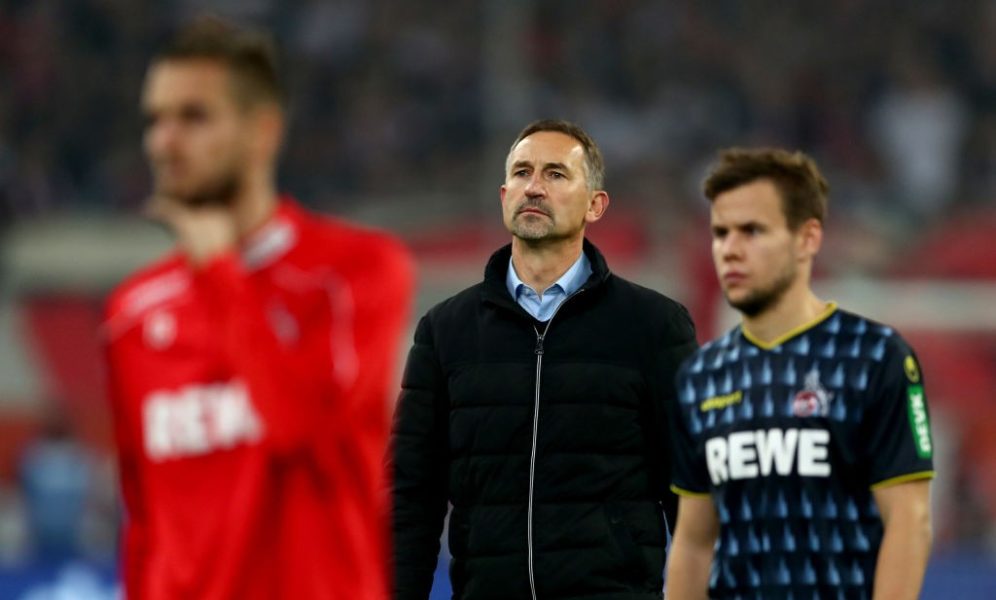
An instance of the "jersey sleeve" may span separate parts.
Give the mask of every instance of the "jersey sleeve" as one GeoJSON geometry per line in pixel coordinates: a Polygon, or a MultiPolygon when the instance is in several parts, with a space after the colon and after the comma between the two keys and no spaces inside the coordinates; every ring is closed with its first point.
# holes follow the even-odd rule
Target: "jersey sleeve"
{"type": "Polygon", "coordinates": [[[869,465],[869,483],[872,488],[911,480],[932,478],[933,474],[933,443],[923,377],[917,358],[911,348],[899,336],[893,336],[886,345],[886,352],[876,384],[872,391],[869,408],[864,419],[863,438],[868,441],[864,451],[865,464],[869,465]]]}
{"type": "Polygon", "coordinates": [[[707,467],[704,456],[700,436],[695,435],[691,429],[694,425],[696,407],[693,386],[686,368],[683,366],[678,373],[676,381],[678,393],[677,401],[671,403],[670,431],[672,464],[672,491],[679,495],[706,495],[710,492],[707,467]]]}
{"type": "Polygon", "coordinates": [[[111,335],[106,335],[104,341],[104,354],[115,445],[124,510],[124,517],[121,532],[120,566],[122,584],[128,598],[144,598],[144,582],[148,559],[149,537],[146,513],[146,500],[142,488],[138,463],[142,454],[140,443],[140,425],[129,410],[122,384],[120,374],[130,368],[119,346],[111,335]]]}
{"type": "Polygon", "coordinates": [[[379,243],[364,252],[358,276],[347,283],[354,299],[353,342],[355,354],[355,365],[348,377],[340,378],[336,385],[341,397],[340,417],[347,426],[337,447],[326,453],[325,458],[330,467],[349,475],[351,491],[341,498],[343,530],[343,542],[352,547],[346,571],[363,582],[372,599],[388,597],[389,525],[389,487],[384,462],[390,426],[390,407],[397,389],[395,374],[400,362],[400,345],[403,332],[407,329],[414,284],[413,262],[407,250],[393,239],[382,237],[374,240],[379,243]]]}

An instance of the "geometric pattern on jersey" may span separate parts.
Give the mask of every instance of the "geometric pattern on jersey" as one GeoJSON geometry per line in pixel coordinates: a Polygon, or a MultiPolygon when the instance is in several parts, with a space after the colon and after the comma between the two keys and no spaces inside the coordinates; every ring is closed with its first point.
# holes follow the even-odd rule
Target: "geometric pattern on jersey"
{"type": "Polygon", "coordinates": [[[932,477],[932,460],[919,454],[907,412],[909,385],[922,383],[911,349],[892,328],[831,306],[816,320],[769,345],[753,340],[739,326],[699,349],[684,364],[678,375],[679,399],[675,419],[674,490],[682,494],[711,494],[721,524],[710,579],[711,598],[867,599],[871,596],[876,556],[884,532],[870,486],[878,483],[932,477]]]}

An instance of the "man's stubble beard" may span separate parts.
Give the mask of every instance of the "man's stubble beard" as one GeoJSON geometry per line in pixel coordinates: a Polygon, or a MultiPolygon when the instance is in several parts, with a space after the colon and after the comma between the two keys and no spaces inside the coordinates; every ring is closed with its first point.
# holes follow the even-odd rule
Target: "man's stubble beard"
{"type": "Polygon", "coordinates": [[[242,179],[240,171],[241,160],[233,159],[219,175],[196,188],[186,192],[169,190],[157,185],[155,191],[156,195],[164,196],[191,208],[208,207],[231,207],[242,190],[242,179]]]}
{"type": "Polygon", "coordinates": [[[558,232],[554,218],[549,212],[537,205],[532,205],[546,212],[547,217],[528,216],[521,220],[518,212],[524,205],[519,207],[508,228],[509,232],[515,237],[527,243],[534,243],[553,242],[571,238],[584,229],[583,220],[574,230],[566,232],[558,232]]]}
{"type": "MultiPolygon", "coordinates": [[[[535,242],[549,239],[554,228],[552,222],[541,222],[525,223],[519,220],[518,215],[513,220],[510,229],[512,235],[524,241],[530,241],[535,242]]],[[[542,217],[526,217],[539,222],[542,217]]]]}
{"type": "Polygon", "coordinates": [[[795,281],[797,275],[797,271],[790,262],[786,267],[771,284],[764,288],[754,290],[742,299],[734,301],[725,293],[727,303],[747,317],[755,317],[765,312],[778,303],[795,281]]]}

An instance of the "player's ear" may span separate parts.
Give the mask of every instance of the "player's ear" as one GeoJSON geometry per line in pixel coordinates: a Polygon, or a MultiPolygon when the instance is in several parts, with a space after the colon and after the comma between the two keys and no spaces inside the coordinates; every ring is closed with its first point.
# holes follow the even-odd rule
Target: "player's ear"
{"type": "Polygon", "coordinates": [[[278,152],[283,141],[285,125],[285,118],[283,112],[278,106],[270,104],[263,104],[254,108],[253,117],[256,134],[256,145],[261,153],[271,157],[278,152]]]}
{"type": "Polygon", "coordinates": [[[799,247],[800,255],[809,258],[814,257],[819,251],[821,247],[823,234],[822,224],[818,219],[810,218],[801,225],[797,237],[799,247]]]}

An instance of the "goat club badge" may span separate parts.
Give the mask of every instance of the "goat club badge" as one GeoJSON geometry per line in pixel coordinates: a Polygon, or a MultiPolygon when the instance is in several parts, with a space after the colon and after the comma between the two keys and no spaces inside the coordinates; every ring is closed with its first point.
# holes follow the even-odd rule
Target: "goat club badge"
{"type": "Polygon", "coordinates": [[[821,383],[819,379],[819,372],[815,368],[805,375],[804,389],[795,394],[792,407],[794,415],[798,417],[827,416],[829,412],[832,395],[821,383]]]}

